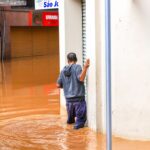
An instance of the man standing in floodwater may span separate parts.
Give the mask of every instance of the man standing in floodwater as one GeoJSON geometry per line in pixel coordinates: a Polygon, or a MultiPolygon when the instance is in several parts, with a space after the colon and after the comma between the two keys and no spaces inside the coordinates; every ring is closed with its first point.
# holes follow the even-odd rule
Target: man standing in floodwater
{"type": "Polygon", "coordinates": [[[82,71],[81,65],[77,64],[77,58],[75,53],[69,53],[67,56],[68,64],[69,65],[65,66],[61,72],[57,81],[57,87],[59,88],[63,88],[65,97],[66,99],[66,105],[68,117],[67,122],[69,124],[75,123],[74,128],[75,129],[83,128],[86,121],[87,116],[86,113],[87,111],[85,97],[85,91],[84,80],[88,69],[90,64],[90,60],[88,59],[87,59],[82,71]],[[76,120],[75,118],[76,116],[76,120]]]}

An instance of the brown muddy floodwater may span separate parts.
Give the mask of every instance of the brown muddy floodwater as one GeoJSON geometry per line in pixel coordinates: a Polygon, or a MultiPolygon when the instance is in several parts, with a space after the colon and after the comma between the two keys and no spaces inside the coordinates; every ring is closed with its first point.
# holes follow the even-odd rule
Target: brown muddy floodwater
{"type": "MultiPolygon", "coordinates": [[[[60,115],[59,90],[55,86],[55,82],[59,73],[58,56],[48,56],[46,57],[38,57],[19,59],[15,59],[11,61],[7,61],[0,65],[0,150],[105,150],[105,137],[97,133],[97,134],[86,127],[82,129],[78,130],[73,130],[72,125],[66,125],[66,115],[60,115]]],[[[150,142],[143,142],[129,141],[117,138],[113,138],[113,150],[150,150],[150,142]]]]}

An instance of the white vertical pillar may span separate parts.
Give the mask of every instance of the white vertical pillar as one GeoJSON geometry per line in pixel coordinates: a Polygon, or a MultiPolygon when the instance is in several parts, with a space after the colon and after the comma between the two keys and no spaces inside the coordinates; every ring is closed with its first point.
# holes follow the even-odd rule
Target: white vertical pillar
{"type": "Polygon", "coordinates": [[[88,56],[91,60],[91,64],[89,69],[88,82],[88,123],[89,127],[95,130],[98,130],[102,132],[105,132],[105,103],[106,99],[105,88],[106,86],[105,79],[105,33],[104,10],[104,0],[94,0],[96,1],[91,0],[87,0],[86,3],[86,20],[87,20],[86,24],[87,26],[86,31],[87,40],[86,38],[87,44],[87,50],[88,56]]]}
{"type": "Polygon", "coordinates": [[[96,56],[96,49],[95,28],[95,9],[95,1],[91,0],[87,0],[86,3],[86,35],[87,35],[86,39],[87,43],[86,42],[87,48],[87,57],[90,58],[90,65],[88,75],[88,82],[87,87],[88,85],[87,91],[88,99],[87,103],[88,109],[88,126],[93,129],[95,130],[97,129],[96,114],[96,102],[97,98],[96,89],[96,80],[97,82],[96,75],[96,56]]]}

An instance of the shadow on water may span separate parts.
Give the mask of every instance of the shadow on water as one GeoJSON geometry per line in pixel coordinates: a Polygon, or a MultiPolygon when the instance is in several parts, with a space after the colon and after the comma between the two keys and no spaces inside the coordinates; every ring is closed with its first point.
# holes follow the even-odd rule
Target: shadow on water
{"type": "MultiPolygon", "coordinates": [[[[11,61],[7,61],[0,65],[0,150],[105,150],[106,148],[105,136],[98,133],[92,131],[86,127],[82,129],[78,130],[73,130],[73,125],[66,125],[66,115],[60,114],[59,91],[55,85],[59,72],[58,56],[42,56],[38,57],[19,59],[14,59],[11,61]]],[[[150,142],[129,141],[118,138],[113,137],[113,150],[150,150],[150,142]]]]}

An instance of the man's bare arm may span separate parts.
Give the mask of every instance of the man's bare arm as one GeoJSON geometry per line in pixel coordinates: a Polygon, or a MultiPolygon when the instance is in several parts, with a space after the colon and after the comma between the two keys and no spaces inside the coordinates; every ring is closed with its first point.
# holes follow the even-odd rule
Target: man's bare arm
{"type": "Polygon", "coordinates": [[[91,60],[87,59],[82,71],[80,76],[79,79],[82,83],[83,82],[86,76],[86,73],[90,65],[90,61],[91,60]]]}

